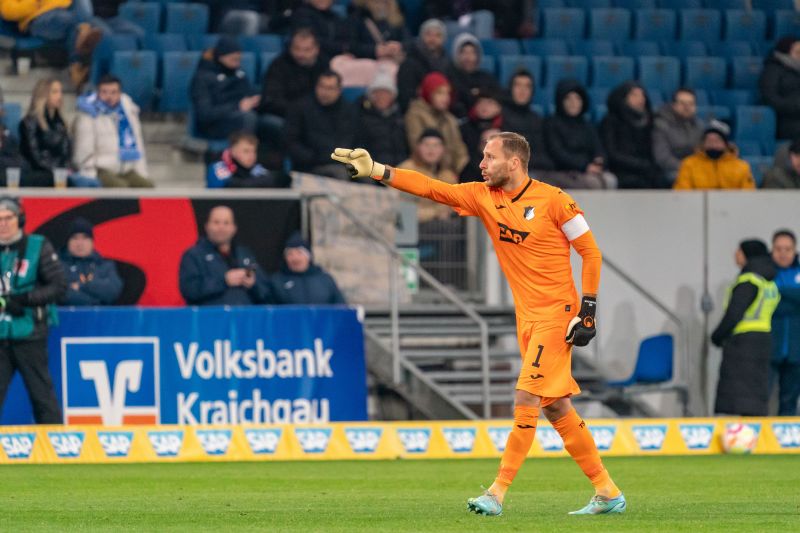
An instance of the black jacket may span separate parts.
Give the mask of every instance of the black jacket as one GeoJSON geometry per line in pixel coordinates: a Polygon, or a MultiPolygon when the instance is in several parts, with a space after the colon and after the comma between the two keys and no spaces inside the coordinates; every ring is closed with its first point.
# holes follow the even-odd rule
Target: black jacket
{"type": "Polygon", "coordinates": [[[374,20],[369,10],[365,8],[355,8],[349,17],[347,22],[351,29],[350,34],[350,50],[356,57],[369,58],[375,58],[375,48],[378,43],[368,28],[366,20],[371,20],[384,42],[393,41],[404,43],[409,40],[410,34],[404,25],[396,26],[392,26],[385,20],[374,20]]]}
{"type": "Polygon", "coordinates": [[[285,117],[291,104],[304,97],[313,94],[316,81],[320,73],[327,69],[329,62],[327,58],[320,55],[313,66],[307,67],[298,64],[287,50],[279,56],[271,63],[264,76],[262,84],[262,96],[259,111],[263,113],[270,113],[285,117]]]}
{"type": "Polygon", "coordinates": [[[200,63],[191,84],[191,95],[198,128],[201,134],[212,136],[216,134],[226,120],[239,113],[239,103],[241,99],[259,93],[258,89],[253,86],[242,69],[232,70],[211,59],[203,59],[200,63]]]}
{"type": "Polygon", "coordinates": [[[302,273],[293,272],[284,265],[281,271],[272,275],[270,279],[270,290],[275,304],[299,305],[328,304],[346,304],[345,300],[332,277],[319,267],[312,263],[306,271],[302,273]]]}
{"type": "Polygon", "coordinates": [[[596,127],[586,119],[586,114],[590,108],[590,100],[585,88],[576,81],[564,80],[557,85],[555,96],[556,113],[546,118],[544,122],[544,138],[548,153],[552,159],[555,170],[584,172],[587,166],[596,159],[605,157],[603,149],[596,127]],[[580,115],[576,117],[571,117],[566,114],[563,107],[563,100],[569,92],[576,92],[583,99],[583,107],[580,115]]]}
{"type": "Polygon", "coordinates": [[[123,282],[119,276],[114,262],[106,259],[95,251],[90,256],[83,258],[73,256],[66,250],[62,250],[60,257],[67,281],[67,290],[63,303],[72,306],[87,306],[106,305],[114,303],[122,292],[123,282]],[[74,283],[79,283],[79,287],[76,291],[70,286],[74,283]]]}
{"type": "Polygon", "coordinates": [[[796,70],[781,62],[774,52],[766,60],[760,79],[760,88],[762,96],[764,102],[775,110],[777,121],[777,138],[782,139],[800,139],[800,70],[796,70]]]}
{"type": "Polygon", "coordinates": [[[405,60],[401,64],[397,73],[398,101],[404,113],[407,109],[411,100],[416,97],[418,88],[426,74],[434,71],[447,72],[452,68],[452,64],[444,49],[440,55],[434,55],[424,49],[418,41],[408,47],[405,60]]]}
{"type": "Polygon", "coordinates": [[[45,114],[48,129],[43,129],[35,116],[29,115],[22,120],[19,125],[20,151],[33,169],[44,170],[52,170],[56,168],[66,168],[70,166],[71,150],[71,143],[67,127],[58,111],[52,116],[45,114]]]}
{"type": "Polygon", "coordinates": [[[544,141],[544,122],[541,116],[530,108],[530,103],[523,105],[516,104],[509,98],[503,105],[503,130],[514,132],[524,136],[530,145],[531,155],[529,169],[548,170],[555,170],[555,165],[550,156],[544,141]]]}
{"type": "Polygon", "coordinates": [[[319,10],[308,3],[304,3],[292,11],[291,20],[291,29],[310,28],[317,37],[321,51],[330,58],[340,54],[350,53],[350,37],[349,24],[331,9],[319,10]]]}
{"type": "Polygon", "coordinates": [[[311,171],[314,167],[331,163],[330,155],[337,146],[353,146],[358,134],[357,124],[358,114],[354,105],[340,97],[335,103],[329,106],[322,106],[313,94],[300,100],[293,105],[287,118],[285,135],[293,167],[300,171],[311,171]]]}
{"type": "Polygon", "coordinates": [[[386,111],[382,112],[375,109],[367,98],[362,98],[359,109],[358,130],[359,139],[355,145],[365,148],[372,155],[374,160],[393,166],[397,165],[408,158],[409,152],[406,136],[404,118],[396,103],[386,111]]]}
{"type": "Polygon", "coordinates": [[[453,66],[444,73],[451,82],[453,89],[453,99],[450,110],[457,118],[465,118],[474,104],[479,91],[484,90],[497,94],[501,93],[501,88],[495,77],[488,72],[480,69],[472,72],[467,72],[459,68],[453,66]]]}

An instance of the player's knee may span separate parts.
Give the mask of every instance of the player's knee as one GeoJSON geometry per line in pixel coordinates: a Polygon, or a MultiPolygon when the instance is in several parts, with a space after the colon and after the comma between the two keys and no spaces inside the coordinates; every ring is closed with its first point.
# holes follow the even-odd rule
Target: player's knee
{"type": "Polygon", "coordinates": [[[572,408],[571,402],[569,398],[562,398],[542,408],[542,411],[550,422],[558,420],[567,414],[572,408]]]}
{"type": "Polygon", "coordinates": [[[541,403],[541,397],[520,389],[517,389],[515,393],[515,406],[539,407],[541,403]]]}

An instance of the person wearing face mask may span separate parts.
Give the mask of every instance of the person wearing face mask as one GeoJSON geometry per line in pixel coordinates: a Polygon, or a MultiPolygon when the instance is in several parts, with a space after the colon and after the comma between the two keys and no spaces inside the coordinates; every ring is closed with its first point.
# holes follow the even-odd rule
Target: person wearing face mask
{"type": "Polygon", "coordinates": [[[730,130],[727,124],[713,119],[704,131],[701,145],[694,154],[686,158],[682,161],[673,189],[755,189],[755,184],[749,164],[738,157],[735,147],[730,144],[728,140],[730,130]]]}

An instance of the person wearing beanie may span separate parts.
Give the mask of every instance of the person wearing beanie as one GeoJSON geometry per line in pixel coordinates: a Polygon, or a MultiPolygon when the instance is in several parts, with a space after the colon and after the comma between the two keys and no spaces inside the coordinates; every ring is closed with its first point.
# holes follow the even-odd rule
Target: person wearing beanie
{"type": "Polygon", "coordinates": [[[800,137],[789,144],[781,146],[776,152],[774,159],[773,167],[764,175],[763,188],[800,189],[800,137]]]}
{"type": "Polygon", "coordinates": [[[764,416],[768,415],[770,358],[772,351],[771,318],[780,300],[778,288],[774,281],[776,270],[765,243],[758,239],[749,239],[741,242],[735,253],[735,264],[741,269],[740,274],[728,290],[725,301],[724,315],[711,335],[711,343],[723,349],[714,411],[718,414],[746,416],[764,416]]]}
{"type": "Polygon", "coordinates": [[[503,103],[503,126],[506,131],[511,131],[519,134],[526,138],[531,148],[530,169],[549,171],[555,170],[555,165],[550,156],[545,144],[543,119],[537,112],[531,109],[536,83],[533,74],[524,69],[519,69],[511,77],[506,97],[503,103]]]}
{"type": "Polygon", "coordinates": [[[755,183],[749,164],[745,161],[739,158],[735,147],[729,142],[730,128],[723,122],[716,120],[712,120],[705,129],[702,136],[702,143],[694,153],[682,161],[673,188],[677,189],[755,189],[755,183]]]}
{"type": "Polygon", "coordinates": [[[765,59],[764,66],[759,79],[759,86],[763,102],[775,111],[777,121],[776,128],[777,139],[800,139],[800,39],[793,37],[784,37],[778,41],[775,47],[765,59]]]}
{"type": "Polygon", "coordinates": [[[469,33],[462,33],[456,37],[453,43],[451,56],[452,66],[445,73],[453,85],[454,99],[450,109],[456,117],[460,119],[466,118],[476,102],[479,93],[487,91],[498,93],[502,90],[493,74],[480,68],[484,53],[481,43],[475,36],[469,33]]]}
{"type": "Polygon", "coordinates": [[[333,277],[313,262],[313,257],[309,243],[303,238],[299,232],[294,232],[286,241],[284,252],[284,260],[281,270],[270,277],[269,283],[271,296],[274,304],[295,305],[305,305],[346,304],[346,300],[339,289],[333,277]]]}
{"type": "Polygon", "coordinates": [[[449,111],[452,92],[451,85],[445,75],[439,72],[431,72],[423,78],[419,88],[419,97],[412,101],[405,116],[406,133],[409,145],[415,145],[423,131],[429,128],[438,130],[444,139],[445,149],[445,155],[442,165],[458,176],[469,161],[469,152],[462,138],[457,118],[449,111]]]}
{"type": "Polygon", "coordinates": [[[119,297],[122,292],[123,284],[114,262],[103,257],[95,250],[93,227],[89,221],[80,217],[73,220],[68,228],[67,243],[60,253],[61,263],[67,279],[67,291],[62,304],[73,306],[93,306],[113,304],[119,297]]]}
{"type": "MultiPolygon", "coordinates": [[[[358,140],[356,144],[363,147],[372,153],[379,154],[380,160],[392,165],[396,165],[408,157],[409,152],[405,129],[404,118],[396,101],[397,93],[397,87],[392,75],[382,70],[378,70],[374,78],[368,87],[366,95],[359,102],[359,117],[358,140]]],[[[374,183],[373,179],[366,182],[374,183]]]]}
{"type": "Polygon", "coordinates": [[[401,63],[397,74],[398,96],[398,101],[402,110],[407,111],[411,102],[418,94],[418,89],[422,81],[429,72],[448,72],[452,65],[444,46],[447,39],[447,32],[444,23],[437,19],[428,19],[420,27],[418,40],[409,46],[405,60],[401,63]]]}

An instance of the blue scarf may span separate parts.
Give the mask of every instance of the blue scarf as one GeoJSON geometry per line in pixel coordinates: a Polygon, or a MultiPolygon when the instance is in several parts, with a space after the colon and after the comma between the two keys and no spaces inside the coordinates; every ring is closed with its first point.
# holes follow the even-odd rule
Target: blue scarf
{"type": "Polygon", "coordinates": [[[141,160],[141,153],[137,145],[135,134],[122,105],[121,101],[113,108],[98,98],[95,100],[95,104],[100,112],[105,114],[116,113],[118,118],[119,159],[124,162],[141,160]]]}

